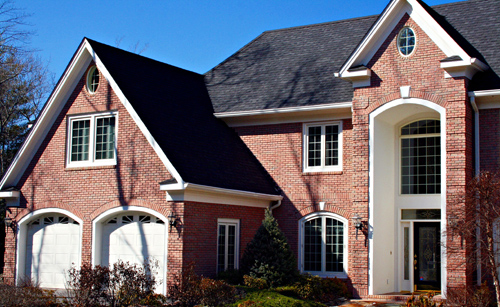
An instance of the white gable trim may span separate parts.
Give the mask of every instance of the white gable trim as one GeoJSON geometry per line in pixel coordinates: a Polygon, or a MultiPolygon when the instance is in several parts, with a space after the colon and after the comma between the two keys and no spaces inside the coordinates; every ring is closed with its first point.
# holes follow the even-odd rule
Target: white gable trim
{"type": "Polygon", "coordinates": [[[179,183],[183,182],[182,178],[173,165],[169,160],[148,129],[121,90],[98,56],[93,50],[90,44],[85,40],[85,46],[89,52],[92,56],[99,70],[104,76],[111,86],[114,92],[125,107],[152,147],[169,172],[179,183]]]}
{"type": "Polygon", "coordinates": [[[45,139],[47,135],[61,111],[92,59],[85,51],[84,44],[82,43],[64,73],[45,105],[36,122],[30,131],[25,141],[16,155],[0,183],[0,190],[15,185],[20,179],[40,146],[45,139]]]}
{"type": "Polygon", "coordinates": [[[160,190],[166,191],[166,200],[182,202],[189,201],[207,203],[232,205],[253,207],[268,208],[273,202],[282,200],[284,198],[280,195],[274,195],[252,192],[214,187],[189,183],[184,183],[182,186],[178,184],[166,184],[160,186],[160,190]]]}
{"type": "Polygon", "coordinates": [[[85,39],[81,44],[60,80],[48,100],[40,115],[21,148],[18,152],[2,180],[0,183],[0,190],[17,184],[23,174],[50,130],[91,61],[94,60],[99,70],[107,80],[116,94],[159,157],[169,172],[178,182],[182,183],[183,181],[180,175],[167,157],[136,112],[95,52],[93,50],[89,42],[85,39]]]}
{"type": "Polygon", "coordinates": [[[471,58],[432,17],[422,6],[417,0],[392,0],[355,51],[340,70],[339,77],[344,77],[349,68],[360,65],[367,65],[397,24],[405,14],[408,14],[431,39],[445,54],[448,57],[455,56],[459,56],[466,62],[471,63],[471,58]]]}

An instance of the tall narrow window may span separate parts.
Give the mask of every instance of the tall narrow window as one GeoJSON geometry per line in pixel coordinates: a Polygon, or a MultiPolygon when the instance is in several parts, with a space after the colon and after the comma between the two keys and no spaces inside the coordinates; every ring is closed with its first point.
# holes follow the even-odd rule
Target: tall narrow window
{"type": "Polygon", "coordinates": [[[238,268],[239,250],[239,220],[225,219],[219,219],[218,224],[218,234],[217,257],[217,271],[218,273],[223,271],[236,269],[238,268]]]}
{"type": "Polygon", "coordinates": [[[116,113],[108,113],[106,114],[97,114],[78,116],[73,116],[68,118],[69,125],[68,126],[68,158],[67,166],[70,167],[104,165],[111,165],[116,164],[115,150],[116,150],[116,113]]]}
{"type": "Polygon", "coordinates": [[[420,120],[411,123],[401,128],[401,194],[439,194],[441,191],[441,155],[440,132],[440,120],[420,120]]]}
{"type": "Polygon", "coordinates": [[[345,229],[347,222],[340,219],[332,214],[314,214],[301,222],[301,265],[302,271],[325,276],[337,276],[341,277],[345,275],[346,259],[346,234],[345,229]]]}
{"type": "Polygon", "coordinates": [[[342,166],[342,151],[341,136],[342,128],[340,122],[330,123],[308,124],[304,126],[304,171],[332,171],[341,170],[342,166]]]}

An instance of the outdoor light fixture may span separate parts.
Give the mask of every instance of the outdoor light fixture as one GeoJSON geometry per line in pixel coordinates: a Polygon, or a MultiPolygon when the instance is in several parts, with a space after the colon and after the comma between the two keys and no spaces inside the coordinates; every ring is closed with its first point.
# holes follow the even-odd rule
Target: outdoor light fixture
{"type": "Polygon", "coordinates": [[[352,218],[353,224],[356,229],[356,238],[357,240],[358,232],[358,231],[363,229],[363,225],[361,219],[361,217],[356,213],[352,218]]]}
{"type": "Polygon", "coordinates": [[[5,217],[4,220],[5,226],[12,229],[14,232],[15,228],[15,223],[12,219],[11,217],[5,217]]]}
{"type": "Polygon", "coordinates": [[[177,218],[176,216],[172,211],[168,217],[169,224],[170,226],[170,230],[172,227],[176,227],[177,223],[177,218]]]}

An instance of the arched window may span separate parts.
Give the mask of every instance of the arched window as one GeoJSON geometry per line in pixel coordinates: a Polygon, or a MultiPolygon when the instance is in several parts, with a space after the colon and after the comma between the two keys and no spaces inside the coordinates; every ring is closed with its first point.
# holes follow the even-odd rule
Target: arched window
{"type": "Polygon", "coordinates": [[[427,119],[413,122],[402,127],[400,135],[401,139],[401,194],[437,194],[441,193],[441,155],[440,132],[440,121],[435,119],[427,119]]]}
{"type": "Polygon", "coordinates": [[[347,220],[337,215],[330,213],[315,213],[303,218],[300,222],[301,239],[300,265],[301,271],[323,276],[330,276],[345,277],[347,265],[347,233],[346,229],[347,225],[347,220]]]}

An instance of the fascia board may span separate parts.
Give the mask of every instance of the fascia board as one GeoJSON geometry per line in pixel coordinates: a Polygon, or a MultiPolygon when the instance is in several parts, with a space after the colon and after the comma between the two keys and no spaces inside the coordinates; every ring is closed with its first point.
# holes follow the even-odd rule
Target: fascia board
{"type": "Polygon", "coordinates": [[[500,96],[500,89],[492,89],[492,90],[474,91],[469,92],[468,95],[470,97],[476,97],[495,96],[500,96]]]}
{"type": "Polygon", "coordinates": [[[176,179],[179,184],[184,183],[180,175],[149,131],[146,126],[137,113],[107,69],[98,56],[93,50],[90,43],[86,40],[85,43],[85,47],[91,55],[99,70],[104,76],[109,83],[114,92],[122,103],[151,146],[171,175],[176,179]]]}
{"type": "Polygon", "coordinates": [[[343,102],[341,103],[334,103],[321,105],[297,107],[270,109],[246,111],[229,112],[215,113],[214,115],[225,122],[230,127],[252,126],[267,125],[315,121],[322,121],[330,119],[345,119],[352,118],[352,102],[343,102]]]}
{"type": "Polygon", "coordinates": [[[20,196],[20,192],[18,191],[0,191],[0,199],[5,198],[19,198],[20,196]]]}
{"type": "Polygon", "coordinates": [[[160,185],[160,190],[169,192],[182,191],[199,191],[218,194],[222,194],[236,196],[273,201],[281,200],[284,198],[280,195],[276,195],[245,191],[241,190],[236,190],[216,187],[196,184],[190,183],[185,183],[182,185],[176,184],[172,184],[160,185]]]}
{"type": "Polygon", "coordinates": [[[469,62],[471,58],[432,17],[422,6],[417,0],[393,0],[376,23],[371,29],[366,37],[340,71],[341,78],[350,67],[358,65],[366,65],[368,61],[372,58],[402,17],[407,13],[431,39],[443,52],[447,57],[457,55],[469,62]]]}
{"type": "Polygon", "coordinates": [[[84,42],[79,47],[72,60],[66,69],[63,75],[48,99],[34,125],[31,129],[25,141],[14,158],[0,183],[0,190],[6,187],[12,186],[16,184],[24,173],[39,148],[62,110],[73,91],[92,59],[86,51],[84,42]]]}

